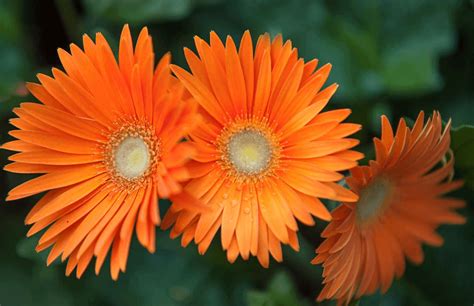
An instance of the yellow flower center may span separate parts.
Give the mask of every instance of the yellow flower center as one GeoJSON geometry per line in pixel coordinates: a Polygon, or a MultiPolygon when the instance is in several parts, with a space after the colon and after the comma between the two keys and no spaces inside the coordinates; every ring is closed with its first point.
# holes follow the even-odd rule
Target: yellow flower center
{"type": "Polygon", "coordinates": [[[356,205],[356,214],[357,220],[359,225],[365,225],[370,223],[378,218],[382,214],[389,204],[392,197],[393,191],[393,185],[388,179],[384,178],[377,178],[360,191],[359,196],[359,200],[356,205]]]}
{"type": "Polygon", "coordinates": [[[149,149],[146,143],[140,137],[136,137],[128,136],[121,141],[117,146],[114,153],[115,157],[115,161],[117,172],[124,177],[128,179],[133,179],[140,176],[144,174],[148,168],[150,164],[150,156],[149,149]]]}
{"type": "Polygon", "coordinates": [[[269,175],[273,175],[275,168],[278,164],[281,149],[279,144],[279,140],[265,121],[254,119],[238,119],[223,129],[217,140],[216,144],[220,154],[220,158],[219,162],[221,166],[226,173],[227,177],[234,181],[245,182],[251,181],[255,182],[260,180],[269,175]]]}
{"type": "Polygon", "coordinates": [[[119,187],[126,190],[131,191],[145,183],[150,175],[153,173],[159,158],[160,142],[156,137],[152,128],[145,123],[136,121],[130,122],[119,122],[114,132],[110,133],[109,140],[105,145],[103,149],[104,155],[104,162],[111,175],[111,180],[119,187]]]}
{"type": "Polygon", "coordinates": [[[245,129],[231,136],[227,148],[228,159],[239,172],[247,174],[258,174],[267,168],[271,160],[272,153],[272,149],[269,142],[262,133],[257,130],[251,129],[245,129]]]}

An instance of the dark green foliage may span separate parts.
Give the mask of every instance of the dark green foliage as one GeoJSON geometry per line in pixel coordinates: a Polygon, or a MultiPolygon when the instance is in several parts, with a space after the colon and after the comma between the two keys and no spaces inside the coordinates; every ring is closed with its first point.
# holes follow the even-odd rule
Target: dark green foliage
{"type": "MultiPolygon", "coordinates": [[[[153,36],[157,55],[170,50],[176,63],[185,65],[182,52],[184,46],[193,48],[193,34],[208,37],[209,31],[216,30],[223,39],[228,33],[238,40],[245,29],[250,29],[254,39],[263,32],[282,33],[285,39],[291,39],[305,59],[319,58],[322,64],[330,62],[334,67],[329,81],[342,85],[329,107],[351,107],[353,111],[350,121],[364,124],[364,129],[356,135],[361,139],[360,148],[370,159],[373,155],[371,139],[379,134],[380,114],[386,114],[394,123],[402,116],[414,119],[422,108],[429,114],[437,108],[445,120],[453,118],[452,147],[456,160],[456,177],[464,179],[466,186],[455,195],[467,199],[469,205],[461,211],[469,220],[464,226],[443,226],[439,229],[446,242],[442,248],[425,248],[425,262],[419,267],[408,265],[406,274],[401,280],[397,280],[385,296],[379,294],[361,299],[356,305],[400,306],[405,305],[472,305],[474,301],[474,117],[474,2],[470,0],[420,0],[408,1],[386,0],[166,0],[107,0],[57,1],[0,0],[0,142],[8,141],[10,110],[20,102],[32,100],[32,96],[25,96],[24,81],[34,81],[34,75],[39,72],[49,73],[51,66],[58,65],[56,51],[58,47],[66,48],[71,41],[80,45],[82,33],[104,32],[115,51],[123,23],[130,23],[134,34],[145,24],[153,36]]],[[[228,265],[217,238],[205,257],[198,255],[195,247],[181,248],[178,241],[169,240],[166,233],[158,233],[156,254],[150,255],[134,241],[127,270],[117,282],[110,281],[107,264],[98,278],[89,268],[82,280],[64,277],[65,265],[58,262],[46,269],[45,262],[46,253],[37,254],[34,250],[37,238],[26,239],[23,219],[37,198],[7,203],[3,201],[8,190],[27,177],[0,172],[0,305],[78,305],[243,306],[306,306],[315,304],[314,300],[321,287],[321,268],[309,265],[325,222],[319,222],[316,228],[301,227],[301,253],[285,249],[285,261],[281,264],[272,261],[270,269],[262,269],[255,260],[228,265]]],[[[8,152],[0,151],[0,167],[7,163],[8,152]]],[[[334,305],[331,301],[321,305],[334,305]]]]}

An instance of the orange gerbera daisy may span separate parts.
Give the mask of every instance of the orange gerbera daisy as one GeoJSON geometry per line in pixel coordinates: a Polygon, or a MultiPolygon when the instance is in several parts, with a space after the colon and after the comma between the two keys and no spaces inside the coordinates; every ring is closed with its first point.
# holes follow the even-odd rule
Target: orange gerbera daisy
{"type": "Polygon", "coordinates": [[[466,220],[453,209],[464,206],[464,201],[442,196],[462,186],[462,181],[452,181],[454,159],[450,150],[450,123],[443,129],[440,115],[436,112],[424,125],[424,115],[421,111],[412,129],[408,128],[404,120],[400,120],[395,136],[386,117],[382,117],[382,137],[374,139],[376,161],[369,161],[369,166],[360,166],[351,170],[351,177],[347,178],[347,183],[360,198],[357,203],[345,203],[333,211],[333,220],[321,234],[326,239],[318,248],[313,264],[323,263],[324,287],[317,300],[337,299],[340,304],[348,304],[351,299],[374,293],[378,288],[383,293],[387,291],[395,277],[399,278],[404,273],[406,256],[414,264],[420,264],[423,260],[422,242],[435,247],[442,245],[443,239],[434,231],[441,223],[462,224],[466,220]]]}
{"type": "Polygon", "coordinates": [[[228,259],[231,263],[240,255],[247,260],[252,253],[266,268],[269,263],[269,252],[278,261],[282,260],[281,243],[288,244],[295,250],[299,249],[297,236],[298,226],[296,220],[308,225],[314,225],[312,215],[325,220],[330,220],[330,214],[319,198],[349,201],[357,201],[357,196],[336,183],[344,177],[338,172],[355,166],[363,154],[348,150],[358,144],[357,140],[344,138],[361,129],[358,124],[340,123],[349,116],[350,110],[345,108],[321,113],[338,87],[334,84],[320,91],[330,72],[331,65],[326,65],[315,71],[318,61],[303,62],[290,41],[283,42],[280,35],[271,42],[268,34],[260,36],[254,53],[250,34],[247,30],[243,35],[239,50],[230,36],[224,45],[215,33],[211,32],[210,45],[196,36],[195,40],[198,56],[188,49],[184,51],[192,74],[174,65],[171,69],[199,104],[207,122],[191,133],[190,138],[199,151],[190,167],[192,179],[185,187],[187,191],[212,209],[201,214],[189,211],[178,211],[176,204],[171,207],[163,221],[162,227],[167,228],[174,224],[171,236],[175,237],[183,233],[182,244],[186,245],[194,239],[202,255],[220,228],[222,246],[227,252],[228,259]]]}
{"type": "Polygon", "coordinates": [[[121,35],[118,64],[104,37],[98,32],[95,43],[87,36],[83,36],[84,52],[77,45],[71,45],[71,54],[59,49],[59,56],[66,72],[53,68],[53,78],[41,74],[37,75],[41,84],[28,84],[28,90],[43,103],[24,103],[13,111],[19,117],[10,121],[17,129],[9,134],[18,139],[3,145],[5,149],[21,152],[11,156],[12,163],[6,166],[5,170],[18,173],[45,173],[40,176],[24,183],[10,191],[7,200],[15,200],[43,192],[47,192],[26,217],[26,224],[33,224],[28,233],[28,237],[48,227],[35,250],[41,251],[53,245],[47,261],[48,265],[60,256],[69,259],[66,272],[68,276],[77,266],[77,278],[82,275],[93,256],[97,257],[95,269],[98,274],[111,247],[111,277],[116,280],[120,270],[125,271],[130,243],[135,226],[138,239],[151,253],[155,251],[155,230],[160,221],[157,197],[166,198],[176,194],[177,199],[186,198],[179,183],[188,178],[188,172],[184,165],[195,151],[191,144],[179,142],[198,121],[197,104],[182,99],[184,89],[169,71],[170,55],[165,55],[154,70],[154,56],[151,39],[146,28],[142,29],[134,50],[129,28],[125,26],[121,35]]]}

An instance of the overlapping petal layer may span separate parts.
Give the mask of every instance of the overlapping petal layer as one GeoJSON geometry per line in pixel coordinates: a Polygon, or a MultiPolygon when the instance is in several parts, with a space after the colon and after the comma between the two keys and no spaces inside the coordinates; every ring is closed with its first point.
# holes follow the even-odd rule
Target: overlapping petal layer
{"type": "Polygon", "coordinates": [[[186,191],[211,208],[209,212],[201,213],[179,210],[179,200],[171,207],[164,219],[162,227],[167,228],[172,226],[171,237],[182,235],[182,244],[187,245],[194,240],[201,254],[205,253],[216,234],[220,230],[221,243],[231,263],[240,255],[244,260],[256,255],[263,266],[269,266],[269,253],[278,261],[282,260],[281,243],[290,245],[293,249],[298,250],[298,221],[308,225],[314,225],[313,216],[326,220],[332,218],[320,198],[345,201],[357,201],[357,196],[336,183],[343,177],[339,172],[356,166],[362,154],[351,150],[359,141],[347,137],[360,129],[360,125],[342,122],[352,113],[349,109],[323,111],[337,88],[336,83],[322,89],[332,67],[328,64],[317,69],[318,60],[306,62],[298,56],[298,52],[289,41],[284,42],[279,35],[272,42],[268,34],[260,36],[254,50],[250,34],[247,30],[243,36],[238,49],[232,38],[227,37],[225,45],[213,31],[210,36],[210,44],[195,36],[197,55],[188,49],[184,50],[191,73],[175,65],[171,69],[198,103],[205,122],[191,133],[190,139],[198,151],[190,168],[192,179],[185,187],[186,191]]]}
{"type": "Polygon", "coordinates": [[[462,181],[452,181],[454,158],[450,149],[450,123],[443,129],[440,115],[436,112],[425,123],[422,111],[411,130],[402,118],[395,133],[386,117],[382,117],[382,137],[374,139],[376,159],[369,162],[369,166],[360,166],[351,170],[351,176],[346,180],[350,187],[361,198],[355,203],[344,203],[332,213],[333,219],[321,235],[326,239],[317,249],[317,255],[312,264],[323,264],[324,287],[317,300],[330,299],[337,299],[339,304],[347,304],[354,298],[372,294],[379,289],[383,294],[388,290],[393,280],[402,276],[405,269],[405,258],[415,264],[423,263],[422,243],[432,246],[441,246],[444,240],[435,230],[442,224],[462,224],[466,220],[454,210],[464,206],[464,201],[444,195],[462,186],[462,181]]]}
{"type": "Polygon", "coordinates": [[[170,55],[165,55],[155,68],[152,40],[145,27],[141,32],[134,48],[128,25],[121,34],[118,62],[104,37],[99,32],[94,41],[86,35],[83,37],[84,51],[72,43],[70,52],[60,49],[58,54],[65,71],[53,68],[53,78],[39,73],[39,84],[29,84],[28,89],[41,103],[24,103],[13,111],[18,117],[10,121],[17,129],[9,132],[16,140],[6,143],[2,148],[18,152],[9,157],[12,162],[4,170],[19,173],[36,173],[41,175],[22,184],[10,191],[7,200],[14,200],[40,193],[47,192],[26,217],[26,224],[32,225],[28,237],[45,229],[36,249],[40,251],[52,247],[48,257],[48,265],[59,257],[68,261],[66,274],[70,274],[75,269],[78,278],[82,275],[93,257],[97,258],[95,268],[97,274],[111,249],[111,275],[116,280],[120,271],[125,271],[130,243],[135,230],[140,243],[152,253],[155,249],[155,231],[160,222],[157,198],[183,197],[181,183],[189,178],[189,172],[185,165],[195,151],[192,144],[180,141],[200,120],[195,101],[183,99],[184,89],[169,71],[170,55]]]}

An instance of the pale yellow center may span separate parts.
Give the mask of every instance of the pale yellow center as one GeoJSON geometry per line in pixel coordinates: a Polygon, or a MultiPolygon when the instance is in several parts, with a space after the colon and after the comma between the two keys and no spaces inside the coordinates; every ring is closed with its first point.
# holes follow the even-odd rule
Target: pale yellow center
{"type": "Polygon", "coordinates": [[[245,129],[231,136],[227,148],[228,158],[238,172],[245,174],[257,174],[266,170],[270,163],[272,155],[272,149],[271,145],[265,136],[257,130],[251,129],[245,129]]]}
{"type": "Polygon", "coordinates": [[[150,154],[149,149],[145,141],[141,137],[127,136],[117,146],[115,150],[114,159],[116,169],[117,173],[127,179],[134,179],[145,174],[150,165],[150,154]]]}
{"type": "Polygon", "coordinates": [[[390,200],[393,188],[389,180],[382,178],[378,178],[362,189],[359,195],[359,200],[356,207],[357,207],[356,213],[359,224],[364,224],[376,219],[376,218],[382,214],[387,205],[390,200]]]}

